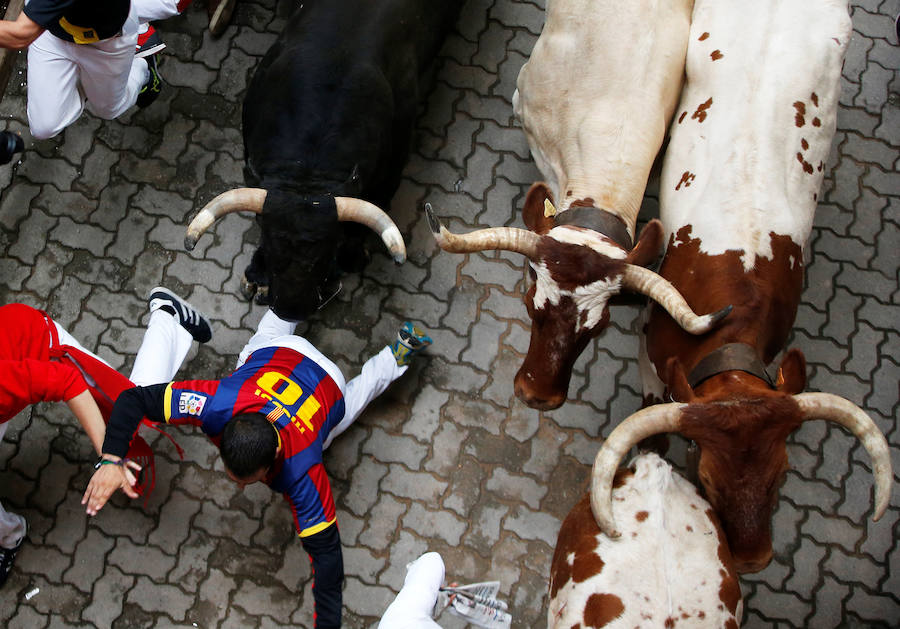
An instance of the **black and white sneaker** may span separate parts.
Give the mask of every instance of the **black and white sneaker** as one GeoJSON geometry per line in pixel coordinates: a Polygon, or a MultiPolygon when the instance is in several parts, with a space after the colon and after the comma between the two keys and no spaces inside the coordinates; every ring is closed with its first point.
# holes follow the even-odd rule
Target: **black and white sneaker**
{"type": "Polygon", "coordinates": [[[159,34],[151,23],[143,33],[139,33],[136,47],[135,58],[142,58],[156,54],[165,49],[166,45],[162,40],[159,34]]]}
{"type": "Polygon", "coordinates": [[[0,547],[0,588],[4,585],[10,573],[15,560],[16,556],[24,541],[23,537],[16,546],[10,549],[0,547]]]}
{"type": "Polygon", "coordinates": [[[150,312],[161,309],[175,316],[181,326],[190,333],[194,340],[200,343],[207,343],[212,338],[211,326],[209,320],[189,303],[171,291],[163,287],[155,287],[149,294],[148,301],[150,312]]]}

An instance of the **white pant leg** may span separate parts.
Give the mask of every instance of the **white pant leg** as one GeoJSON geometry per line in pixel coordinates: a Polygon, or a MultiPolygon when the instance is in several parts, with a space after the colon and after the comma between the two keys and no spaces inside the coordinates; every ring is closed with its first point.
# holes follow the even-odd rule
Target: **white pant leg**
{"type": "Polygon", "coordinates": [[[267,309],[259,323],[256,332],[248,341],[240,353],[236,367],[242,366],[252,352],[263,347],[271,346],[274,339],[279,337],[292,335],[298,323],[284,320],[278,317],[271,309],[267,309]]]}
{"type": "MultiPolygon", "coordinates": [[[[5,510],[0,502],[0,547],[7,548],[14,548],[24,536],[26,531],[26,521],[22,516],[5,511],[5,510]]],[[[0,424],[0,440],[1,442],[8,426],[8,422],[0,424]]]]}
{"type": "Polygon", "coordinates": [[[345,415],[338,425],[333,428],[325,442],[322,448],[328,448],[333,439],[346,430],[357,418],[369,403],[384,391],[391,383],[402,375],[407,370],[408,366],[398,366],[390,347],[386,346],[377,354],[366,361],[362,368],[361,373],[347,383],[344,399],[345,405],[345,415]]]}
{"type": "Polygon", "coordinates": [[[138,25],[136,9],[133,5],[122,29],[122,35],[92,44],[76,44],[62,40],[46,31],[29,46],[28,61],[28,113],[30,130],[33,136],[40,139],[52,137],[77,120],[85,106],[100,118],[113,119],[135,104],[139,92],[149,76],[146,61],[134,58],[138,25]]]}
{"type": "Polygon", "coordinates": [[[407,574],[402,589],[385,612],[377,629],[391,629],[397,627],[408,629],[440,629],[440,625],[433,620],[431,614],[437,600],[440,588],[444,580],[445,568],[441,556],[435,552],[427,552],[407,566],[407,574]]]}
{"type": "Polygon", "coordinates": [[[136,385],[141,386],[171,382],[192,346],[193,339],[189,332],[180,325],[174,316],[164,310],[156,310],[151,313],[147,329],[144,334],[141,346],[138,351],[130,378],[136,385]]]}
{"type": "Polygon", "coordinates": [[[143,23],[165,19],[179,14],[177,0],[132,0],[132,6],[136,11],[139,22],[143,23]]]}
{"type": "Polygon", "coordinates": [[[45,31],[29,47],[27,55],[28,74],[27,91],[27,113],[31,135],[38,139],[45,139],[55,136],[81,116],[84,106],[84,101],[78,86],[79,71],[77,63],[69,56],[69,49],[59,45],[65,42],[45,31]]]}
{"type": "Polygon", "coordinates": [[[57,322],[54,319],[53,323],[57,331],[58,340],[61,345],[67,345],[75,348],[91,356],[97,360],[109,366],[109,363],[99,356],[83,347],[77,339],[76,339],[57,322]]]}

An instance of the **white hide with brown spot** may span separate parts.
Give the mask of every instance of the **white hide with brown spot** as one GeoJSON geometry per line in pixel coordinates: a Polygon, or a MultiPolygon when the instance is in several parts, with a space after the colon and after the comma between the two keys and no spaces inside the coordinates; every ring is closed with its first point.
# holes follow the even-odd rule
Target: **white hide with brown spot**
{"type": "Polygon", "coordinates": [[[788,236],[803,249],[808,239],[836,123],[842,62],[852,31],[847,0],[761,0],[753,3],[740,0],[695,0],[686,65],[687,80],[672,125],[660,182],[660,214],[667,236],[691,224],[691,237],[701,239],[701,251],[714,256],[729,250],[742,250],[744,269],[752,269],[757,255],[772,259],[770,232],[788,236]]]}
{"type": "MultiPolygon", "coordinates": [[[[617,596],[623,609],[619,617],[605,625],[604,629],[631,629],[635,627],[663,627],[670,617],[678,629],[738,626],[742,615],[743,602],[738,600],[734,614],[729,612],[720,595],[723,577],[732,579],[735,587],[737,583],[727,548],[720,556],[720,534],[710,506],[699,494],[694,486],[673,470],[669,464],[655,454],[641,454],[630,463],[635,473],[613,492],[613,511],[622,536],[614,540],[599,532],[589,509],[584,512],[585,520],[578,528],[591,527],[597,543],[596,553],[604,563],[599,573],[578,583],[571,580],[560,587],[548,606],[548,628],[556,629],[593,626],[585,623],[584,608],[591,595],[606,594],[617,596]],[[730,565],[724,565],[719,556],[725,557],[730,565]]],[[[569,566],[573,565],[575,557],[570,553],[566,560],[569,566]]]]}
{"type": "Polygon", "coordinates": [[[634,239],[635,224],[649,174],[680,93],[692,0],[634,0],[625,3],[593,0],[547,0],[545,25],[528,62],[521,69],[512,103],[517,117],[521,120],[535,161],[550,187],[559,212],[565,212],[575,200],[591,199],[594,206],[620,216],[634,239]]]}

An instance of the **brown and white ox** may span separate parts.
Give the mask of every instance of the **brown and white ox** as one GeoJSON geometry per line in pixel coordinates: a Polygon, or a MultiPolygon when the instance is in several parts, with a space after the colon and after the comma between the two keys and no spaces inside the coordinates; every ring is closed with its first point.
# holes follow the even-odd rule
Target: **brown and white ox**
{"type": "Polygon", "coordinates": [[[608,300],[624,290],[646,294],[664,306],[690,334],[703,334],[727,313],[727,302],[714,305],[714,315],[697,316],[670,285],[643,267],[656,259],[663,245],[660,222],[651,220],[634,246],[636,222],[649,174],[675,108],[682,83],[692,0],[547,0],[545,25],[529,60],[520,71],[513,100],[515,113],[522,122],[534,160],[548,182],[535,183],[527,193],[522,215],[529,230],[507,227],[491,228],[460,236],[446,230],[426,205],[430,226],[441,249],[457,253],[499,249],[518,252],[528,257],[534,282],[524,299],[532,322],[529,351],[515,378],[515,394],[529,406],[540,409],[557,408],[565,401],[573,365],[592,337],[599,335],[609,324],[608,300]]]}
{"type": "MultiPolygon", "coordinates": [[[[806,420],[823,419],[841,424],[861,440],[872,460],[875,479],[875,521],[884,513],[890,499],[891,465],[887,442],[873,421],[855,404],[828,393],[805,393],[805,358],[797,348],[785,352],[773,382],[766,369],[784,346],[794,320],[802,288],[804,255],[835,125],[842,60],[852,32],[846,0],[767,0],[750,3],[738,0],[696,0],[687,58],[687,79],[663,165],[660,184],[660,214],[669,242],[660,271],[697,309],[712,308],[726,301],[735,307],[723,325],[704,337],[689,337],[663,310],[651,306],[642,346],[642,374],[646,395],[661,399],[665,392],[675,402],[645,408],[615,428],[599,453],[593,471],[601,486],[609,487],[619,460],[634,443],[654,434],[677,432],[699,445],[699,479],[724,528],[739,572],[754,572],[766,567],[772,556],[771,517],[788,465],[785,439],[806,420]]],[[[592,506],[604,531],[616,531],[607,492],[592,506]]]]}
{"type": "Polygon", "coordinates": [[[621,527],[622,536],[615,540],[602,533],[594,520],[587,494],[570,512],[560,530],[551,568],[548,614],[548,629],[562,629],[602,627],[606,629],[631,629],[635,627],[722,628],[737,629],[741,620],[743,605],[738,578],[724,534],[712,509],[692,484],[674,471],[669,464],[654,454],[642,454],[616,473],[612,496],[613,512],[621,527]]]}

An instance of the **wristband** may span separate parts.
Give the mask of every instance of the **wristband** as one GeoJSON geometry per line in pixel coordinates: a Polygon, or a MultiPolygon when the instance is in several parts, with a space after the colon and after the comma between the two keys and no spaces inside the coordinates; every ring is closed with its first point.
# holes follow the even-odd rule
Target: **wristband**
{"type": "Polygon", "coordinates": [[[124,466],[128,459],[123,458],[118,461],[114,461],[106,459],[101,456],[98,460],[94,465],[94,470],[98,470],[104,465],[109,465],[124,466]]]}

